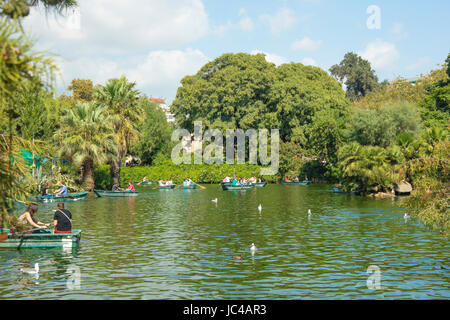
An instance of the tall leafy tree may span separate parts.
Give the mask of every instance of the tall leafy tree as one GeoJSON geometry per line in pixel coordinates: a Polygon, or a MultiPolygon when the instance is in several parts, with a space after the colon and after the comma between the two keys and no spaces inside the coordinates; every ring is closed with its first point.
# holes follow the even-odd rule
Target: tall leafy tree
{"type": "Polygon", "coordinates": [[[138,102],[139,98],[139,91],[135,89],[135,83],[127,80],[123,75],[121,78],[116,78],[108,80],[105,86],[98,86],[95,90],[95,98],[98,103],[106,107],[106,111],[110,116],[115,116],[115,120],[113,124],[113,130],[116,137],[117,145],[117,149],[115,157],[110,162],[110,172],[114,183],[120,183],[120,167],[123,160],[130,150],[131,144],[136,142],[140,135],[137,129],[143,118],[143,111],[138,102]]]}
{"type": "MultiPolygon", "coordinates": [[[[194,76],[187,76],[181,80],[182,86],[178,88],[177,94],[171,106],[176,118],[178,125],[189,130],[193,130],[193,121],[202,120],[204,127],[222,130],[240,128],[245,129],[258,127],[266,115],[268,102],[270,98],[270,92],[274,79],[275,65],[267,62],[262,54],[252,55],[241,53],[235,54],[227,53],[206,64],[194,76]]],[[[277,120],[274,116],[275,124],[277,120]]]]}
{"type": "Polygon", "coordinates": [[[352,52],[347,52],[340,63],[332,66],[329,70],[332,75],[342,83],[344,83],[347,89],[346,97],[353,101],[358,99],[378,87],[378,78],[375,74],[375,72],[371,67],[370,62],[364,59],[358,55],[352,52]]]}
{"type": "Polygon", "coordinates": [[[82,172],[82,182],[84,187],[91,192],[94,188],[94,161],[100,164],[108,160],[115,154],[117,146],[115,137],[112,128],[113,117],[108,115],[106,107],[102,106],[98,106],[93,103],[82,103],[78,102],[72,109],[68,109],[66,114],[61,119],[61,126],[55,134],[55,138],[59,143],[60,148],[58,153],[63,157],[68,157],[76,163],[81,164],[82,172]]]}
{"type": "Polygon", "coordinates": [[[92,81],[88,79],[72,79],[71,84],[68,88],[68,90],[72,90],[73,94],[73,99],[75,99],[75,101],[88,102],[93,100],[94,92],[94,87],[92,81]]]}
{"type": "Polygon", "coordinates": [[[285,141],[292,141],[306,146],[306,139],[305,132],[312,118],[317,111],[325,109],[336,109],[340,115],[345,114],[349,105],[344,92],[338,82],[318,67],[305,66],[300,63],[284,64],[278,67],[271,63],[267,62],[262,54],[253,55],[239,53],[237,54],[225,54],[204,66],[194,75],[183,78],[171,107],[176,116],[177,122],[181,127],[192,130],[194,121],[201,120],[206,128],[214,128],[219,130],[241,128],[241,129],[274,128],[280,129],[281,138],[285,141]]]}
{"type": "MultiPolygon", "coordinates": [[[[27,80],[40,84],[47,84],[51,85],[52,76],[55,70],[55,66],[52,61],[43,54],[32,51],[33,43],[31,43],[23,33],[23,29],[19,25],[18,21],[1,17],[0,18],[0,119],[6,119],[7,126],[6,132],[1,134],[2,143],[0,147],[0,227],[2,226],[8,204],[10,198],[15,199],[18,194],[27,195],[20,183],[17,183],[17,178],[26,171],[19,170],[20,158],[16,153],[20,144],[25,145],[29,143],[23,139],[13,136],[13,113],[14,107],[13,102],[14,93],[20,90],[24,90],[24,85],[27,80]],[[12,160],[16,158],[14,166],[12,160]]],[[[33,152],[39,151],[37,149],[33,150],[32,145],[28,145],[33,152]]]]}
{"type": "Polygon", "coordinates": [[[151,164],[158,153],[170,154],[169,148],[171,144],[171,134],[172,130],[171,125],[167,122],[165,114],[159,106],[151,101],[147,98],[142,98],[139,102],[144,112],[144,121],[139,124],[138,130],[142,136],[130,150],[137,155],[144,164],[151,164]]]}

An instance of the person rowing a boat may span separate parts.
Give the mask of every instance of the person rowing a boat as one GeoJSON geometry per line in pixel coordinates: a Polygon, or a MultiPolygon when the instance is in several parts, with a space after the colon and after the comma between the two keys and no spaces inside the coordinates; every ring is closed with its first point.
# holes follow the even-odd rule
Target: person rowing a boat
{"type": "Polygon", "coordinates": [[[35,228],[39,228],[39,229],[48,227],[49,225],[36,220],[35,216],[38,210],[38,208],[37,204],[33,203],[31,203],[23,214],[19,216],[18,221],[26,226],[28,222],[28,224],[35,228]]]}
{"type": "Polygon", "coordinates": [[[299,182],[299,178],[297,177],[295,177],[294,182],[299,182]]]}
{"type": "Polygon", "coordinates": [[[145,175],[142,181],[145,182],[147,181],[147,177],[145,175]]]}
{"type": "Polygon", "coordinates": [[[287,175],[285,178],[285,182],[290,182],[289,178],[287,175]]]}
{"type": "Polygon", "coordinates": [[[159,186],[164,186],[165,185],[163,180],[160,178],[158,182],[159,186]]]}
{"type": "Polygon", "coordinates": [[[233,176],[232,185],[235,186],[238,184],[238,181],[235,176],[234,178],[233,176]]]}
{"type": "Polygon", "coordinates": [[[57,205],[57,209],[55,212],[53,221],[54,227],[53,233],[71,233],[72,231],[72,215],[70,211],[64,208],[64,203],[60,201],[57,205]]]}
{"type": "Polygon", "coordinates": [[[49,195],[48,192],[48,185],[46,182],[42,187],[42,196],[44,197],[49,195]]]}
{"type": "Polygon", "coordinates": [[[117,183],[113,185],[112,190],[113,191],[122,191],[122,187],[121,189],[119,183],[117,183]]]}
{"type": "Polygon", "coordinates": [[[55,195],[66,195],[68,194],[68,190],[64,183],[65,182],[61,182],[61,186],[55,193],[55,195]]]}
{"type": "Polygon", "coordinates": [[[133,184],[131,183],[133,182],[129,182],[128,185],[128,187],[126,191],[131,192],[135,192],[135,189],[133,184]]]}

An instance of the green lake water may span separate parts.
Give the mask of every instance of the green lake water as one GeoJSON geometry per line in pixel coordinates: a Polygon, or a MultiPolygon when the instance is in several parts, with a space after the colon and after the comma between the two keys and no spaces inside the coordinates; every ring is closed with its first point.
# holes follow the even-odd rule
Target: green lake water
{"type": "MultiPolygon", "coordinates": [[[[73,215],[75,229],[82,229],[82,239],[78,249],[42,249],[0,250],[0,299],[450,299],[450,268],[449,239],[427,229],[415,219],[403,220],[404,209],[398,207],[399,200],[379,200],[332,193],[329,185],[292,186],[274,185],[243,191],[222,191],[219,185],[205,185],[207,190],[153,190],[151,186],[137,188],[141,195],[135,198],[97,198],[93,193],[83,200],[65,203],[73,215]],[[380,289],[368,289],[368,266],[377,266],[380,271],[380,289]],[[40,267],[39,277],[21,273],[18,268],[30,268],[37,262],[40,267]],[[253,242],[259,249],[252,255],[249,248],[253,242]],[[243,260],[235,260],[232,255],[244,254],[243,260]],[[263,206],[260,214],[257,208],[259,204],[263,206]],[[308,208],[313,214],[308,218],[308,208]],[[211,201],[217,197],[217,204],[211,201]]],[[[37,215],[41,221],[51,222],[56,204],[41,204],[37,215]]]]}

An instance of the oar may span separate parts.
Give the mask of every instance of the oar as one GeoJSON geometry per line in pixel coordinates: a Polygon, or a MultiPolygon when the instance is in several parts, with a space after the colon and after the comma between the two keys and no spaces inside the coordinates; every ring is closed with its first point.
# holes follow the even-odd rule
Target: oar
{"type": "Polygon", "coordinates": [[[8,198],[9,200],[14,201],[25,204],[25,205],[36,204],[35,202],[27,201],[15,200],[8,198]]]}
{"type": "Polygon", "coordinates": [[[193,183],[197,185],[202,189],[206,189],[207,188],[195,182],[193,183]]]}

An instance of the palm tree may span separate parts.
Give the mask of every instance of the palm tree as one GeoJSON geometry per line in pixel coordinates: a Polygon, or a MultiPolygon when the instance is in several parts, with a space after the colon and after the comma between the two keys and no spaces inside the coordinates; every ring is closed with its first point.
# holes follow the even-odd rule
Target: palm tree
{"type": "Polygon", "coordinates": [[[61,126],[55,134],[55,139],[59,142],[61,147],[59,152],[61,156],[69,157],[73,159],[75,163],[81,164],[82,172],[82,182],[86,189],[90,191],[94,189],[94,162],[100,163],[105,162],[116,152],[116,141],[111,127],[112,119],[107,113],[105,107],[98,106],[93,103],[79,103],[75,104],[73,108],[68,110],[66,114],[61,119],[61,126]]]}
{"type": "Polygon", "coordinates": [[[338,154],[338,165],[342,172],[343,178],[345,183],[350,186],[352,190],[358,189],[365,193],[369,191],[378,191],[389,184],[389,178],[390,168],[389,161],[392,156],[381,147],[373,146],[360,146],[357,142],[353,142],[340,147],[338,154]]]}
{"type": "Polygon", "coordinates": [[[120,168],[122,161],[129,151],[131,144],[137,141],[140,135],[137,129],[140,122],[142,122],[144,113],[139,104],[139,91],[135,89],[135,83],[127,80],[123,75],[122,77],[108,80],[105,86],[97,87],[95,94],[96,101],[107,109],[107,113],[115,118],[113,126],[114,133],[117,141],[117,151],[114,159],[110,159],[110,173],[114,183],[120,183],[120,168]]]}

